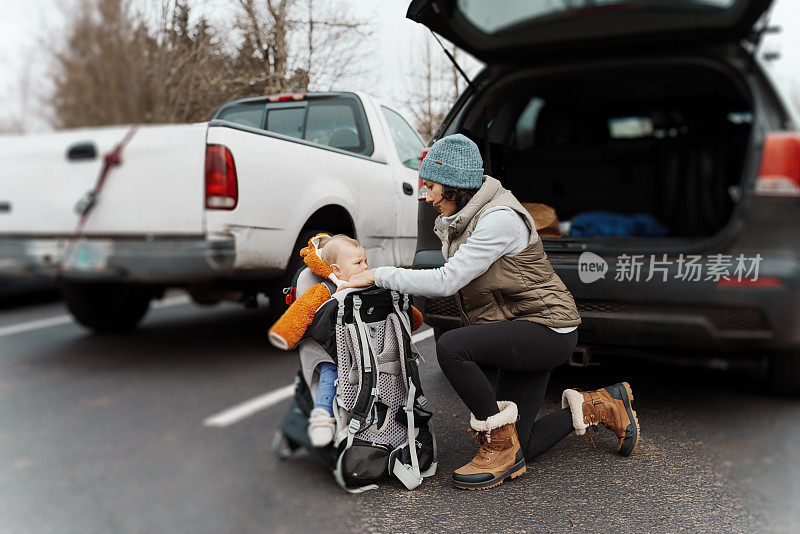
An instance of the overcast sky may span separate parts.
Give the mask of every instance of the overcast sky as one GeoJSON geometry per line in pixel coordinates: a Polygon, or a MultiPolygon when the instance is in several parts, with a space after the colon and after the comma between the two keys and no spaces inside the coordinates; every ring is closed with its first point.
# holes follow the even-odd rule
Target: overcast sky
{"type": "MultiPolygon", "coordinates": [[[[41,43],[58,39],[63,23],[62,11],[55,6],[65,4],[54,0],[0,0],[0,124],[12,117],[25,116],[28,131],[48,130],[47,108],[35,94],[46,94],[46,88],[39,82],[48,67],[46,56],[38,51],[41,43]]],[[[349,87],[340,89],[363,90],[396,105],[403,111],[402,100],[407,99],[414,86],[412,49],[420,50],[431,34],[423,27],[404,18],[409,0],[336,0],[340,3],[348,2],[354,15],[371,21],[374,26],[374,38],[363,44],[370,68],[376,73],[377,85],[371,80],[354,79],[348,81],[349,87]]],[[[800,94],[800,0],[775,0],[771,22],[782,27],[782,32],[765,40],[764,47],[781,52],[781,58],[770,65],[779,84],[800,94]]],[[[198,0],[193,3],[215,20],[225,16],[227,0],[198,0]]],[[[466,61],[467,74],[474,75],[481,65],[466,61]]]]}

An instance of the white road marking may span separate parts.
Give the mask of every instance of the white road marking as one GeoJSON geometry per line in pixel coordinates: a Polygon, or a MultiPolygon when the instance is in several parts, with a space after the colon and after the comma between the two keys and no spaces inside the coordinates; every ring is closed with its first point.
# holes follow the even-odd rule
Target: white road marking
{"type": "MultiPolygon", "coordinates": [[[[294,384],[290,384],[246,401],[223,411],[204,420],[204,426],[213,427],[224,427],[229,426],[283,401],[291,397],[294,393],[294,384]]],[[[417,343],[433,336],[433,329],[430,328],[412,335],[412,342],[417,343]]]]}
{"type": "Polygon", "coordinates": [[[46,328],[71,323],[74,321],[70,315],[61,315],[55,317],[30,321],[23,323],[2,327],[0,327],[0,337],[11,335],[37,329],[46,328]]]}
{"type": "Polygon", "coordinates": [[[417,333],[412,335],[411,338],[412,343],[417,343],[428,338],[433,337],[434,333],[433,328],[428,329],[417,333]]]}
{"type": "Polygon", "coordinates": [[[203,421],[204,426],[215,427],[225,427],[231,425],[289,398],[294,394],[294,384],[290,384],[239,404],[210,417],[203,421]]]}
{"type": "MultiPolygon", "coordinates": [[[[41,319],[0,327],[0,337],[8,336],[30,331],[73,323],[73,317],[65,314],[49,318],[41,319]]],[[[191,299],[187,294],[163,299],[152,304],[153,309],[157,309],[190,303],[191,299]]]]}

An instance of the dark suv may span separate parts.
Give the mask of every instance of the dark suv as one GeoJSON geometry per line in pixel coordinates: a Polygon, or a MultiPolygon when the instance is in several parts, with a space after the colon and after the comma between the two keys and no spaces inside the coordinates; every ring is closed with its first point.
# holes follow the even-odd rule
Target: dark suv
{"type": "MultiPolygon", "coordinates": [[[[556,209],[562,237],[542,237],[550,261],[575,298],[583,320],[575,363],[587,363],[593,355],[623,351],[729,365],[733,363],[766,362],[772,387],[777,391],[798,393],[800,383],[800,134],[790,106],[769,78],[756,54],[770,0],[619,0],[559,2],[482,2],[462,0],[413,0],[407,14],[487,63],[445,117],[432,140],[458,132],[472,138],[482,150],[486,173],[496,177],[523,202],[543,203],[556,209]],[[610,215],[617,218],[616,226],[603,221],[610,215]]],[[[432,230],[436,212],[423,201],[419,202],[416,268],[433,268],[443,265],[440,242],[432,230]]],[[[457,297],[421,301],[427,320],[439,332],[460,324],[457,297]]]]}

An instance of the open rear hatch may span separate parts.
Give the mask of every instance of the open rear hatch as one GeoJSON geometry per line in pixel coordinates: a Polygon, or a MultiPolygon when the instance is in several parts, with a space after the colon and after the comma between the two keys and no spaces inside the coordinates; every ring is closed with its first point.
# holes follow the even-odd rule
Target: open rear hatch
{"type": "Polygon", "coordinates": [[[523,59],[527,61],[547,55],[621,47],[655,47],[668,44],[671,49],[702,44],[738,41],[748,34],[757,20],[770,5],[773,0],[576,0],[568,2],[554,2],[523,0],[413,0],[409,6],[407,17],[426,26],[486,63],[499,63],[523,59]]]}
{"type": "Polygon", "coordinates": [[[772,0],[618,0],[558,2],[507,0],[484,2],[476,0],[412,0],[407,16],[445,37],[492,66],[492,84],[470,101],[456,128],[480,144],[487,173],[499,178],[523,202],[543,203],[554,208],[562,226],[561,238],[544,240],[547,250],[585,250],[588,242],[597,251],[653,251],[700,250],[735,226],[734,221],[746,178],[755,172],[752,167],[754,110],[752,96],[739,71],[701,50],[734,50],[720,45],[733,44],[748,36],[772,0]]]}

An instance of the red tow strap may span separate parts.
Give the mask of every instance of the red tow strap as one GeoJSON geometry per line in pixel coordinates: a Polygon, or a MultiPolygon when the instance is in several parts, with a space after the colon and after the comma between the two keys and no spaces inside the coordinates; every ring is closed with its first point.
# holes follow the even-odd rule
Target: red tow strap
{"type": "Polygon", "coordinates": [[[74,231],[70,237],[66,247],[56,268],[55,279],[57,282],[62,276],[65,262],[69,259],[75,244],[77,240],[81,235],[89,216],[96,204],[100,193],[107,179],[110,169],[121,164],[122,160],[121,156],[124,148],[131,139],[138,129],[138,125],[134,125],[128,131],[121,141],[109,152],[103,156],[103,166],[93,189],[90,191],[76,204],[75,209],[80,216],[78,223],[74,231]]]}

